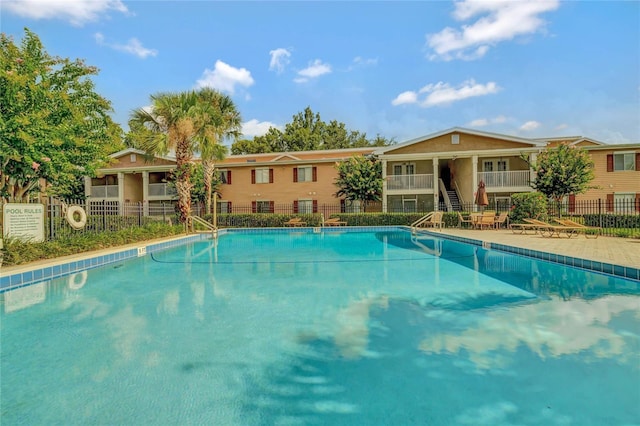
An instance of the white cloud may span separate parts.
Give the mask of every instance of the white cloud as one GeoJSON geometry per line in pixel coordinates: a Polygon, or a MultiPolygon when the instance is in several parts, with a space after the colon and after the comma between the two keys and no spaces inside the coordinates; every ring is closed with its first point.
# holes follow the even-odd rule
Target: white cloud
{"type": "Polygon", "coordinates": [[[99,45],[103,45],[116,50],[121,51],[132,54],[140,58],[144,59],[149,56],[156,56],[159,52],[155,49],[149,49],[144,47],[140,41],[136,38],[132,38],[125,44],[110,43],[106,43],[104,36],[100,33],[96,33],[94,37],[96,41],[99,45]]]}
{"type": "Polygon", "coordinates": [[[102,15],[106,15],[110,11],[114,11],[126,14],[130,14],[127,8],[120,0],[102,0],[80,1],[58,0],[4,0],[2,9],[23,17],[39,20],[42,19],[61,19],[69,21],[72,25],[81,26],[88,22],[98,21],[102,15]]]}
{"type": "Polygon", "coordinates": [[[244,136],[250,137],[261,136],[267,133],[270,127],[280,128],[273,123],[266,121],[260,122],[256,119],[252,119],[242,124],[242,132],[244,136]]]}
{"type": "Polygon", "coordinates": [[[405,104],[410,104],[417,103],[417,99],[418,95],[416,92],[410,91],[405,91],[397,96],[391,103],[395,106],[405,104]]]}
{"type": "Polygon", "coordinates": [[[349,66],[348,71],[350,71],[356,68],[363,67],[373,66],[377,65],[379,59],[375,58],[363,58],[359,56],[358,56],[353,59],[353,60],[351,65],[349,66]]]}
{"type": "Polygon", "coordinates": [[[541,123],[540,123],[536,121],[527,121],[527,122],[523,124],[520,128],[520,130],[525,131],[531,131],[536,129],[540,127],[541,123]]]}
{"type": "Polygon", "coordinates": [[[476,127],[483,127],[492,124],[499,124],[503,123],[507,121],[507,117],[506,117],[502,115],[489,119],[484,118],[478,119],[473,120],[467,124],[469,125],[467,126],[476,127]]]}
{"type": "Polygon", "coordinates": [[[197,88],[210,87],[230,94],[234,94],[237,85],[248,87],[254,84],[254,80],[248,70],[244,68],[235,68],[217,59],[214,69],[215,70],[205,69],[201,78],[196,83],[197,88]]]}
{"type": "Polygon", "coordinates": [[[322,75],[327,74],[332,72],[332,67],[328,64],[324,64],[321,60],[317,59],[309,64],[307,68],[298,71],[298,77],[294,78],[294,82],[299,83],[303,83],[308,81],[313,78],[316,78],[322,75]]]}
{"type": "Polygon", "coordinates": [[[282,48],[278,48],[269,52],[271,56],[269,70],[275,71],[279,74],[283,72],[285,68],[290,62],[291,52],[286,49],[282,48]]]}
{"type": "Polygon", "coordinates": [[[483,96],[496,93],[501,89],[495,82],[490,82],[486,84],[478,84],[472,79],[464,82],[456,88],[451,87],[449,83],[439,82],[435,84],[430,84],[420,89],[417,93],[413,91],[406,91],[400,94],[391,102],[395,106],[403,104],[419,103],[420,107],[429,107],[448,104],[472,97],[483,96]],[[420,100],[419,97],[426,93],[424,99],[420,100]]]}
{"type": "Polygon", "coordinates": [[[486,126],[489,124],[489,120],[485,119],[478,119],[471,121],[469,124],[469,126],[476,127],[481,127],[486,126]]]}
{"type": "Polygon", "coordinates": [[[454,59],[472,60],[484,56],[491,46],[503,41],[510,40],[516,37],[537,32],[544,28],[545,22],[538,16],[543,13],[555,10],[559,7],[559,0],[480,1],[464,0],[455,3],[454,18],[459,21],[465,21],[478,16],[476,21],[459,29],[448,27],[437,33],[427,35],[427,45],[434,53],[430,54],[430,59],[440,59],[448,61],[454,59]]]}

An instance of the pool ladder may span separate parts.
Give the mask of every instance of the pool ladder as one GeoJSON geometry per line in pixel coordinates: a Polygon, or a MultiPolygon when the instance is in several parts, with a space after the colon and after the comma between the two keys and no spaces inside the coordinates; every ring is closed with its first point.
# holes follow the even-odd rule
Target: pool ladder
{"type": "Polygon", "coordinates": [[[197,233],[206,232],[211,232],[213,239],[217,238],[217,228],[213,225],[205,220],[197,216],[189,216],[186,225],[187,233],[191,232],[192,233],[199,232],[197,233]],[[196,229],[195,224],[201,225],[207,229],[206,231],[201,231],[203,230],[196,229]]]}

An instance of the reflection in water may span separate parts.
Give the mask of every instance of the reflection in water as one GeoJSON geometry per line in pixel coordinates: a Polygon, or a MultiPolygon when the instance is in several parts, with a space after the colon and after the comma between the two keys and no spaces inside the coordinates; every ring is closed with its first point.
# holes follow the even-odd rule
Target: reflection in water
{"type": "Polygon", "coordinates": [[[343,338],[307,340],[297,355],[287,360],[285,365],[273,366],[270,379],[251,382],[247,389],[246,417],[259,415],[263,424],[327,424],[336,425],[369,424],[490,425],[567,425],[635,424],[639,417],[637,402],[640,395],[637,385],[640,375],[637,364],[639,337],[637,327],[637,299],[632,296],[604,297],[594,306],[588,301],[565,302],[553,300],[507,309],[492,310],[487,319],[482,321],[484,308],[467,312],[445,310],[394,299],[375,301],[364,299],[353,304],[361,328],[361,318],[368,317],[368,348],[361,348],[361,334],[356,334],[354,346],[345,354],[343,338]],[[361,356],[354,358],[352,348],[359,348],[361,356]]]}
{"type": "Polygon", "coordinates": [[[430,425],[505,424],[630,424],[637,423],[639,333],[638,284],[453,242],[430,239],[414,241],[408,232],[332,236],[299,232],[294,239],[284,233],[265,234],[264,240],[248,234],[219,239],[216,246],[201,242],[111,267],[90,270],[85,284],[75,290],[82,278],[53,280],[50,285],[33,286],[32,294],[4,294],[1,398],[3,423],[61,424],[72,417],[82,424],[349,424],[426,424],[430,425]]]}

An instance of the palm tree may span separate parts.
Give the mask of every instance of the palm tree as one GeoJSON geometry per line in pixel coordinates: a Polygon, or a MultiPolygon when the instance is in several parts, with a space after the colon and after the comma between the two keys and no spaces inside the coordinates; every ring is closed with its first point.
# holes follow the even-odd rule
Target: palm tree
{"type": "Polygon", "coordinates": [[[194,91],[178,93],[161,93],[151,96],[151,105],[149,109],[142,108],[134,110],[131,114],[129,125],[131,129],[130,136],[138,147],[144,150],[149,154],[166,154],[173,150],[175,151],[176,163],[175,175],[178,198],[178,205],[181,223],[186,222],[191,213],[191,206],[190,195],[192,186],[191,179],[192,160],[195,148],[194,136],[197,131],[194,116],[198,97],[194,91]]]}
{"type": "Polygon", "coordinates": [[[198,144],[200,150],[203,167],[205,193],[206,193],[205,207],[206,213],[211,214],[212,183],[215,170],[215,161],[224,159],[228,149],[220,143],[226,139],[236,140],[241,134],[241,116],[230,97],[214,90],[209,88],[204,88],[197,93],[196,122],[197,131],[194,138],[198,144]]]}

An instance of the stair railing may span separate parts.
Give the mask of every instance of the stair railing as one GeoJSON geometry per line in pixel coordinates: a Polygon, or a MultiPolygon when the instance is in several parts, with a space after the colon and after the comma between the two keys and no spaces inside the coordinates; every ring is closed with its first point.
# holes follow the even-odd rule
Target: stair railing
{"type": "Polygon", "coordinates": [[[447,210],[448,211],[452,211],[453,207],[447,192],[446,187],[443,180],[440,177],[438,180],[439,185],[439,189],[443,196],[447,210]]]}

